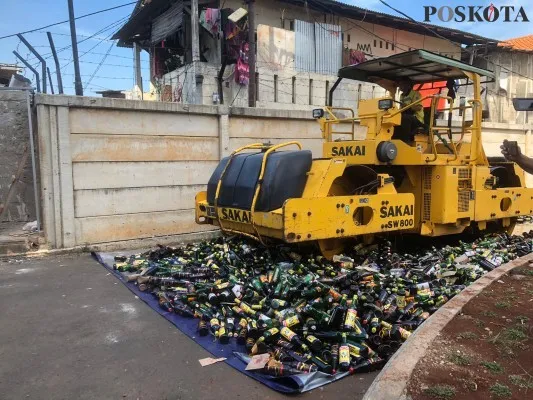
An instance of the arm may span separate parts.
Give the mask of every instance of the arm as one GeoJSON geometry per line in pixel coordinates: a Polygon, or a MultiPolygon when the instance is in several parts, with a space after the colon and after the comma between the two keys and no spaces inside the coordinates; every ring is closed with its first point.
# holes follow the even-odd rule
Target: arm
{"type": "Polygon", "coordinates": [[[508,150],[507,145],[507,141],[506,139],[501,147],[502,153],[507,160],[515,162],[526,172],[533,175],[533,159],[526,156],[522,154],[520,147],[518,147],[518,155],[511,155],[508,150]]]}
{"type": "MultiPolygon", "coordinates": [[[[423,109],[423,107],[422,103],[418,103],[418,104],[412,106],[411,109],[416,112],[417,112],[423,109]]],[[[415,91],[415,95],[413,99],[413,102],[419,101],[422,97],[420,93],[421,92],[415,91]]]]}
{"type": "MultiPolygon", "coordinates": [[[[410,104],[420,100],[421,96],[419,92],[415,91],[414,93],[415,93],[412,99],[408,98],[405,98],[402,103],[403,107],[407,106],[410,104]]],[[[410,109],[415,112],[417,112],[423,109],[423,105],[420,103],[417,104],[412,106],[411,105],[410,109]]]]}

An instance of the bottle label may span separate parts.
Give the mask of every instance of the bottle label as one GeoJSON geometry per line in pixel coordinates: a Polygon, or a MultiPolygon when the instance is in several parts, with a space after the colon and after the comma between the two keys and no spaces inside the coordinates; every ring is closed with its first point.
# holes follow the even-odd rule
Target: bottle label
{"type": "Polygon", "coordinates": [[[245,303],[241,303],[240,305],[243,311],[246,313],[254,315],[255,313],[256,312],[245,303]]]}
{"type": "Polygon", "coordinates": [[[300,322],[298,317],[299,316],[295,315],[288,318],[283,321],[283,326],[287,327],[291,327],[299,323],[300,322]]]}
{"type": "Polygon", "coordinates": [[[403,340],[407,340],[410,337],[411,333],[405,329],[401,328],[399,330],[401,337],[403,340]]]}
{"type": "Polygon", "coordinates": [[[270,335],[271,336],[273,336],[279,333],[279,330],[276,328],[272,328],[267,331],[270,335]]]}
{"type": "Polygon", "coordinates": [[[219,290],[228,288],[230,286],[230,282],[229,281],[225,281],[227,282],[224,282],[215,286],[215,288],[219,290]]]}
{"type": "Polygon", "coordinates": [[[348,345],[350,355],[354,357],[359,357],[360,355],[360,350],[357,346],[353,345],[348,345]]]}
{"type": "Polygon", "coordinates": [[[345,345],[344,345],[340,347],[339,352],[339,364],[348,364],[350,361],[350,356],[349,347],[345,345]]]}
{"type": "Polygon", "coordinates": [[[297,336],[296,335],[293,331],[286,327],[283,327],[280,332],[288,341],[291,341],[293,337],[297,336]]]}
{"type": "Polygon", "coordinates": [[[405,300],[405,296],[397,296],[396,299],[396,304],[400,310],[404,308],[406,304],[405,300]]]}
{"type": "Polygon", "coordinates": [[[348,309],[347,312],[345,322],[345,327],[352,329],[355,327],[355,323],[357,316],[357,312],[353,309],[348,309]]]}
{"type": "Polygon", "coordinates": [[[319,340],[314,336],[312,335],[308,335],[306,338],[308,342],[312,344],[313,343],[319,340]]]}

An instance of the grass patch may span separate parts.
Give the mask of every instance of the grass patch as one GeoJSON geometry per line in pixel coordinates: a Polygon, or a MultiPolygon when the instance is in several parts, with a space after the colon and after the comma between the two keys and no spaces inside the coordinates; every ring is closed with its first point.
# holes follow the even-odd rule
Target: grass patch
{"type": "Polygon", "coordinates": [[[473,332],[467,331],[468,332],[463,332],[458,334],[457,337],[459,339],[463,339],[472,340],[478,338],[478,336],[477,334],[473,332]]]}
{"type": "Polygon", "coordinates": [[[486,311],[481,312],[481,315],[488,317],[495,317],[498,315],[495,312],[488,310],[486,311]]]}
{"type": "Polygon", "coordinates": [[[498,398],[502,398],[511,397],[512,393],[509,387],[505,385],[498,383],[497,383],[492,386],[489,389],[493,396],[498,398]]]}
{"type": "Polygon", "coordinates": [[[511,307],[511,304],[507,301],[500,301],[495,303],[495,307],[502,309],[507,309],[511,307]]]}
{"type": "Polygon", "coordinates": [[[515,317],[515,320],[519,322],[520,324],[524,324],[524,323],[529,321],[530,320],[529,317],[520,315],[520,316],[515,317]]]}
{"type": "Polygon", "coordinates": [[[516,326],[504,329],[490,341],[497,344],[515,345],[522,341],[528,339],[528,335],[526,334],[527,330],[527,326],[516,325],[516,326]]]}
{"type": "Polygon", "coordinates": [[[530,379],[529,381],[524,378],[523,376],[519,375],[509,375],[509,379],[513,385],[517,386],[521,388],[526,388],[530,389],[533,388],[533,381],[530,379]]]}
{"type": "Polygon", "coordinates": [[[452,353],[448,355],[448,360],[454,364],[461,366],[464,366],[471,365],[472,361],[472,359],[468,356],[463,354],[457,353],[452,353]]]}
{"type": "Polygon", "coordinates": [[[474,320],[473,318],[473,323],[478,327],[480,328],[485,326],[485,324],[482,320],[475,318],[474,320]]]}
{"type": "Polygon", "coordinates": [[[452,399],[455,395],[456,391],[454,387],[447,385],[437,385],[430,388],[424,390],[424,393],[434,398],[439,399],[445,400],[452,399]]]}
{"type": "Polygon", "coordinates": [[[480,363],[483,366],[492,373],[500,373],[504,371],[504,369],[501,365],[496,362],[490,362],[484,361],[480,363]]]}

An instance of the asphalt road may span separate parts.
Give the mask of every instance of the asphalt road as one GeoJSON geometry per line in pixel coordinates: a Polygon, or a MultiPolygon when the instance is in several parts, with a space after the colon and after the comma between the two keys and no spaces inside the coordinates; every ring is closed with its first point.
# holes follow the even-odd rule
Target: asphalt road
{"type": "MultiPolygon", "coordinates": [[[[218,399],[280,399],[290,397],[278,393],[222,363],[202,368],[197,360],[210,355],[142,302],[87,254],[24,259],[16,258],[0,261],[0,399],[155,399],[218,399]]],[[[354,376],[298,396],[304,400],[325,399],[361,399],[377,373],[354,376]]]]}

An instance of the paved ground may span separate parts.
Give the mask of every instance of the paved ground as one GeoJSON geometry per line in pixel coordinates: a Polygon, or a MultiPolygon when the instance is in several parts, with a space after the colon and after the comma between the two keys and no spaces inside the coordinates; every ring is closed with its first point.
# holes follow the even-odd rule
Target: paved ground
{"type": "MultiPolygon", "coordinates": [[[[27,259],[15,258],[0,262],[0,400],[15,399],[196,399],[279,399],[288,397],[277,393],[222,363],[202,368],[197,360],[210,355],[143,303],[89,256],[84,254],[27,259]]],[[[305,400],[324,399],[360,399],[377,373],[348,377],[338,382],[299,396],[305,400]]]]}

